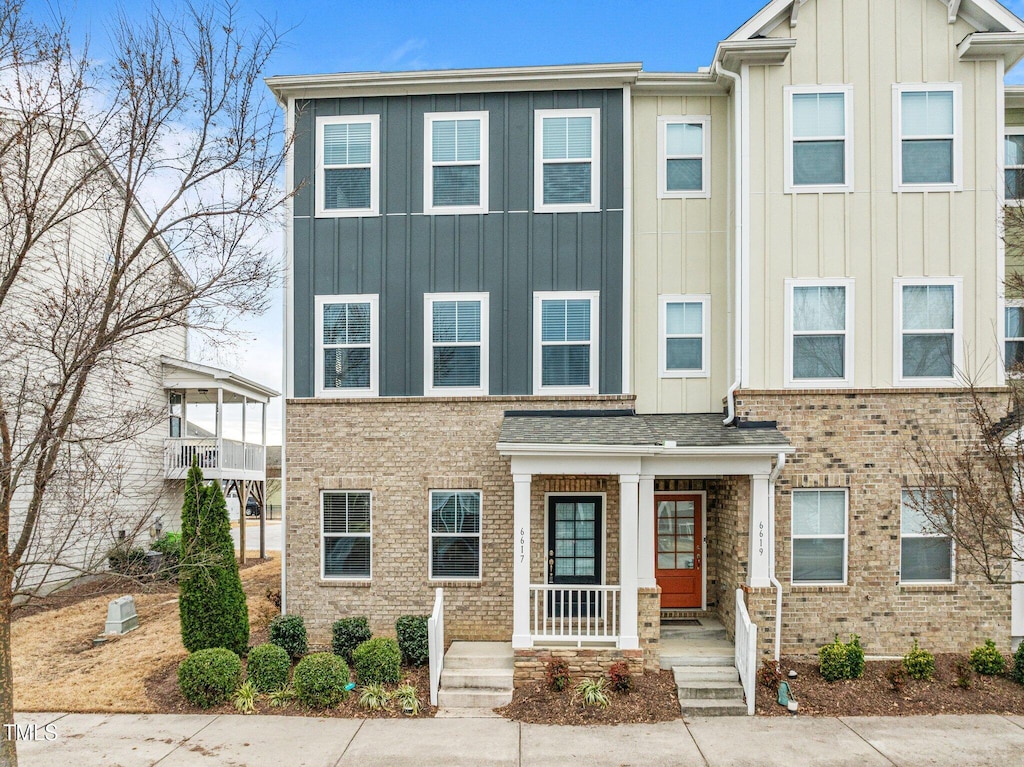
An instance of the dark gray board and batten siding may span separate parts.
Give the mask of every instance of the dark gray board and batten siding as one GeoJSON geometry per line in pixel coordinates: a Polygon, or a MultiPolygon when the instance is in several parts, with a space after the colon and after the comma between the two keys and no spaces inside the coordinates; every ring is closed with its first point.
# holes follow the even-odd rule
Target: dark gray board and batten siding
{"type": "Polygon", "coordinates": [[[622,392],[623,127],[622,90],[569,91],[325,99],[299,103],[294,152],[295,181],[305,183],[294,200],[294,397],[314,396],[314,299],[316,295],[380,294],[380,396],[423,395],[423,297],[425,293],[486,292],[490,294],[490,394],[532,394],[532,308],[534,290],[600,290],[600,393],[622,392]],[[601,212],[533,214],[534,109],[601,108],[601,212]],[[379,114],[381,123],[381,216],[356,218],[314,218],[315,117],[341,114],[379,114]],[[489,214],[423,216],[423,129],[425,112],[489,111],[489,214]]]}

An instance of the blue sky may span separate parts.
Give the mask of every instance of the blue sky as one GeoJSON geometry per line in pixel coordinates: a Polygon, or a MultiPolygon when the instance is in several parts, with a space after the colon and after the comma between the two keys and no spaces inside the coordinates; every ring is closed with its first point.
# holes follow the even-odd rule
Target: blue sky
{"type": "MultiPolygon", "coordinates": [[[[360,2],[301,0],[236,0],[243,22],[266,18],[286,33],[284,45],[268,67],[267,75],[376,70],[393,70],[640,61],[648,71],[693,71],[710,63],[717,42],[730,34],[758,10],[766,0],[520,0],[516,3],[476,0],[372,0],[360,2]]],[[[265,316],[245,322],[246,338],[232,351],[201,361],[220,365],[271,386],[281,389],[281,304],[279,299],[265,316]]],[[[25,0],[31,15],[48,16],[57,7],[68,17],[78,41],[88,35],[93,55],[104,59],[110,20],[119,7],[139,16],[151,6],[144,0],[25,0]]],[[[280,442],[280,402],[270,411],[270,443],[280,442]]],[[[1004,4],[1024,18],[1024,0],[1011,0],[1004,4]]],[[[1023,63],[1007,79],[1011,82],[1024,82],[1023,63]]],[[[177,0],[157,4],[169,13],[177,0]]]]}

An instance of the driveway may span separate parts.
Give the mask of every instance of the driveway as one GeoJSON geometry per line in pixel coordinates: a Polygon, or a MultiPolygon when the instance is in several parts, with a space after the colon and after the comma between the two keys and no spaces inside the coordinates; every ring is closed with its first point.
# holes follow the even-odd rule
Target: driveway
{"type": "MultiPolygon", "coordinates": [[[[282,539],[282,526],[280,520],[267,520],[266,525],[266,547],[268,551],[281,551],[282,539]]],[[[246,525],[246,547],[248,551],[259,551],[259,520],[250,518],[246,525]]],[[[231,534],[236,551],[239,544],[239,529],[237,520],[232,520],[231,525],[231,534]]]]}

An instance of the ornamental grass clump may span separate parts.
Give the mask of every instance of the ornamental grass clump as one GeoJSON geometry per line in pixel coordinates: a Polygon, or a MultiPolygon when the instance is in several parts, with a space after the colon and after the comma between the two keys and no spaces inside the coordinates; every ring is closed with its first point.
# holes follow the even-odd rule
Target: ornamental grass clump
{"type": "Polygon", "coordinates": [[[585,678],[580,680],[575,687],[575,691],[584,705],[594,707],[607,707],[611,704],[607,692],[607,680],[603,677],[597,678],[585,678]]]}

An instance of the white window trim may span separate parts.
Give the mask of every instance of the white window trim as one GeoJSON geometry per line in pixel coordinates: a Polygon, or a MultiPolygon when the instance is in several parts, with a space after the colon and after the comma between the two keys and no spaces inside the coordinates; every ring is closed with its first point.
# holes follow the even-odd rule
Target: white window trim
{"type": "Polygon", "coordinates": [[[322,489],[320,493],[320,537],[319,541],[320,553],[320,577],[322,581],[343,582],[365,582],[373,580],[373,494],[371,490],[359,489],[322,489]],[[334,493],[359,494],[367,494],[369,498],[370,530],[368,533],[361,533],[329,534],[325,532],[324,517],[324,501],[325,495],[334,493]],[[367,537],[370,542],[370,570],[368,575],[364,577],[342,576],[328,576],[325,570],[326,548],[323,541],[328,537],[367,537]]]}
{"type": "MultiPolygon", "coordinates": [[[[854,159],[853,85],[821,85],[789,86],[785,87],[784,126],[785,143],[784,160],[784,193],[789,194],[814,193],[836,193],[853,192],[855,172],[854,159]],[[829,184],[798,185],[793,183],[793,150],[794,144],[792,115],[794,95],[803,94],[835,94],[840,92],[844,97],[844,122],[845,178],[843,183],[829,184]]],[[[834,135],[823,137],[801,137],[800,142],[819,140],[838,140],[834,135]]]]}
{"type": "Polygon", "coordinates": [[[482,489],[475,488],[448,489],[444,488],[433,488],[428,491],[427,527],[428,539],[427,563],[428,567],[428,580],[434,582],[481,582],[483,578],[482,562],[483,558],[484,501],[482,489]],[[432,497],[435,492],[452,493],[473,493],[479,495],[479,531],[475,534],[453,533],[434,533],[432,529],[432,497]],[[478,536],[480,543],[478,550],[478,575],[474,577],[434,577],[432,568],[433,564],[433,541],[435,537],[469,537],[473,535],[478,536]]]}
{"type": "MultiPolygon", "coordinates": [[[[380,116],[376,114],[359,115],[325,116],[316,118],[315,162],[315,215],[320,218],[331,217],[370,217],[379,215],[380,160],[379,136],[380,124],[380,116]],[[327,209],[325,205],[324,160],[324,126],[338,124],[357,124],[369,123],[371,128],[370,197],[370,207],[357,209],[327,209]]],[[[366,167],[356,165],[340,167],[366,167]]]]}
{"type": "Polygon", "coordinates": [[[903,492],[916,490],[925,491],[931,488],[911,487],[902,487],[900,497],[900,541],[899,586],[912,586],[947,585],[956,584],[956,540],[950,536],[938,534],[904,534],[902,524],[903,492]],[[912,580],[908,581],[903,579],[902,564],[902,542],[904,537],[911,538],[941,538],[950,540],[950,580],[912,580]]]}
{"type": "MultiPolygon", "coordinates": [[[[1006,160],[1004,151],[1003,182],[1002,189],[1003,203],[1014,205],[1024,205],[1024,198],[1005,198],[1005,177],[1006,171],[1013,169],[1024,170],[1024,164],[1016,165],[1011,165],[1006,160]]],[[[1004,142],[1006,137],[1024,135],[1024,126],[1007,126],[1004,130],[1004,142]]]]}
{"type": "MultiPolygon", "coordinates": [[[[855,340],[855,296],[853,279],[785,279],[785,346],[784,350],[785,384],[786,388],[835,388],[852,387],[854,382],[855,340]],[[793,325],[794,289],[800,287],[816,287],[843,287],[846,292],[846,301],[844,365],[845,376],[841,378],[799,379],[793,377],[793,351],[794,329],[793,325]]],[[[823,335],[836,335],[835,331],[827,331],[823,335]]]]}
{"type": "Polygon", "coordinates": [[[470,293],[440,293],[424,295],[424,391],[426,396],[486,396],[489,391],[489,293],[470,293]],[[433,349],[435,345],[433,338],[433,303],[443,301],[480,302],[480,339],[479,343],[463,342],[445,342],[438,344],[444,346],[480,346],[480,385],[476,387],[435,387],[433,383],[433,349]]]}
{"type": "Polygon", "coordinates": [[[489,188],[489,112],[485,111],[461,112],[426,113],[424,117],[423,213],[430,215],[487,214],[489,206],[488,194],[489,188]],[[480,161],[459,161],[434,163],[432,151],[433,147],[433,122],[449,120],[478,120],[480,124],[480,161]],[[434,206],[433,201],[433,169],[435,165],[452,166],[466,166],[479,165],[480,173],[479,205],[474,206],[434,206]]]}
{"type": "MultiPolygon", "coordinates": [[[[707,294],[670,294],[659,296],[659,313],[658,317],[659,327],[659,373],[661,378],[705,378],[709,376],[710,366],[710,356],[709,329],[711,296],[707,294]],[[700,369],[667,369],[667,308],[670,303],[697,303],[701,304],[702,322],[702,363],[700,369]]],[[[692,338],[697,336],[689,334],[679,334],[672,337],[692,338]]]]}
{"type": "Polygon", "coordinates": [[[315,334],[314,338],[315,360],[315,396],[319,398],[339,398],[378,397],[379,379],[378,375],[379,361],[379,294],[353,295],[315,295],[315,334]],[[325,305],[337,303],[370,303],[370,386],[365,389],[337,389],[324,387],[323,382],[324,373],[323,310],[325,305]]]}
{"type": "Polygon", "coordinates": [[[844,488],[801,488],[792,490],[793,497],[799,493],[822,492],[842,492],[844,497],[844,531],[842,535],[832,534],[806,535],[795,533],[795,518],[794,505],[791,500],[791,542],[795,542],[797,540],[843,539],[843,572],[841,581],[796,581],[794,577],[795,545],[791,543],[790,570],[790,583],[794,586],[844,586],[848,584],[849,522],[849,491],[844,488]]]}
{"type": "MultiPolygon", "coordinates": [[[[1016,336],[1012,337],[1008,336],[1004,322],[1003,338],[1001,346],[1002,364],[1007,376],[1018,380],[1022,378],[1021,372],[1017,371],[1010,371],[1007,369],[1006,348],[1006,343],[1011,341],[1020,340],[1024,341],[1024,336],[1016,336]]],[[[1005,309],[1012,308],[1024,308],[1024,299],[1005,299],[1004,304],[1004,318],[1005,316],[1005,309]]]]}
{"type": "MultiPolygon", "coordinates": [[[[963,384],[963,281],[962,277],[941,277],[937,278],[894,278],[894,331],[893,378],[895,386],[925,387],[959,386],[963,384]],[[903,322],[902,299],[903,287],[921,285],[952,286],[954,290],[953,367],[953,375],[949,377],[904,377],[902,364],[903,350],[903,322]]],[[[927,334],[929,331],[913,331],[914,334],[927,334]]]]}
{"type": "MultiPolygon", "coordinates": [[[[534,395],[547,394],[599,394],[599,389],[600,351],[599,340],[599,295],[599,291],[577,291],[573,292],[555,291],[539,291],[534,293],[533,312],[533,391],[534,395]],[[590,385],[586,387],[566,386],[542,386],[542,302],[546,300],[565,300],[563,299],[589,300],[591,305],[590,314],[590,385]]],[[[556,342],[548,342],[544,345],[549,345],[556,342]]],[[[576,344],[581,342],[562,342],[576,344]]]]}
{"type": "Polygon", "coordinates": [[[916,84],[902,83],[892,84],[893,102],[893,192],[940,192],[963,191],[963,139],[962,86],[958,81],[947,83],[920,83],[916,84]],[[902,93],[907,92],[953,92],[953,182],[938,184],[907,184],[902,181],[902,143],[904,139],[925,138],[943,138],[939,136],[919,137],[902,135],[902,93]]]}
{"type": "MultiPolygon", "coordinates": [[[[696,116],[673,115],[658,117],[657,149],[658,153],[658,199],[706,199],[711,197],[711,175],[710,170],[711,140],[710,115],[696,116]],[[677,124],[700,125],[702,129],[702,153],[699,157],[702,162],[702,185],[700,190],[667,190],[667,126],[677,124]]],[[[671,158],[674,159],[698,159],[693,154],[671,158]]]]}
{"type": "MultiPolygon", "coordinates": [[[[565,212],[592,212],[601,210],[600,189],[601,147],[601,110],[597,108],[583,108],[579,109],[552,109],[534,110],[534,212],[542,213],[565,212]],[[591,137],[591,202],[587,204],[544,204],[543,187],[543,167],[545,163],[543,156],[543,119],[553,117],[591,117],[591,137]]],[[[580,160],[550,160],[551,163],[578,162],[587,162],[580,160]]]]}

